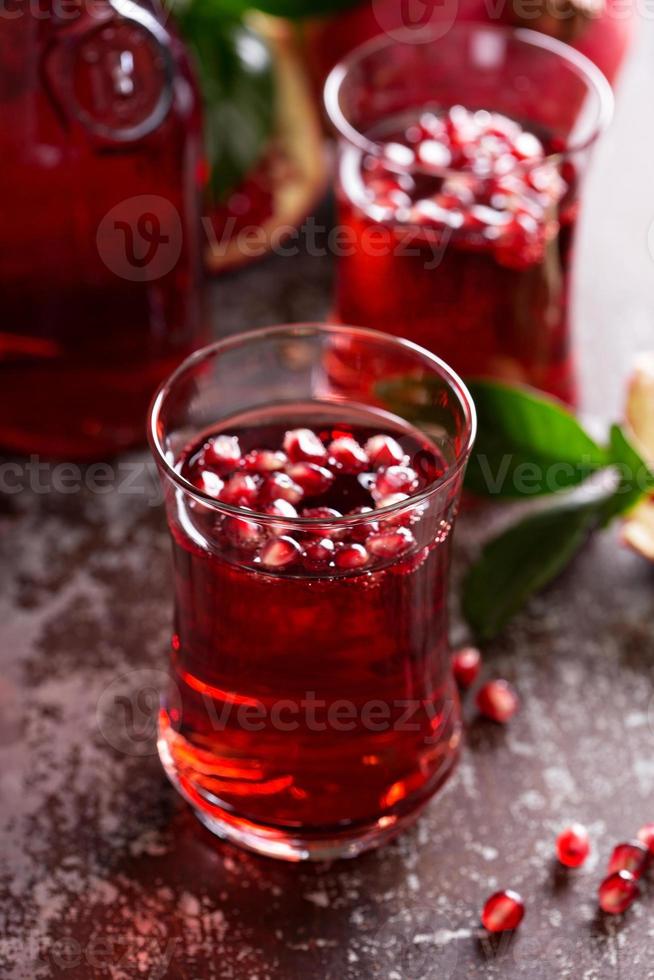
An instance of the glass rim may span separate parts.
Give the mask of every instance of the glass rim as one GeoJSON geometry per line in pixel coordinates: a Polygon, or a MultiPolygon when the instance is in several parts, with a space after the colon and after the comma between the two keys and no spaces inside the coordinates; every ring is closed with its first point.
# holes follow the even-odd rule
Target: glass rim
{"type": "MultiPolygon", "coordinates": [[[[564,149],[548,154],[534,162],[518,161],[511,172],[524,171],[568,158],[589,148],[607,128],[613,118],[615,101],[611,86],[603,72],[588,58],[570,45],[535,30],[507,25],[493,25],[480,21],[469,21],[452,25],[446,34],[470,34],[476,30],[512,38],[555,55],[562,59],[597,95],[599,107],[595,125],[589,137],[578,143],[566,145],[564,149]]],[[[357,46],[331,70],[324,85],[323,100],[327,116],[337,133],[352,145],[373,156],[381,156],[384,144],[368,137],[357,129],[348,119],[340,105],[340,94],[343,84],[352,68],[370,55],[382,50],[404,45],[416,47],[445,39],[437,27],[428,26],[418,31],[411,28],[399,29],[392,36],[382,33],[357,46]]],[[[446,179],[452,177],[460,178],[466,172],[445,167],[425,169],[415,162],[407,167],[389,165],[389,169],[405,173],[426,173],[446,179]]]]}
{"type": "Polygon", "coordinates": [[[461,473],[467,463],[474,443],[477,430],[477,415],[473,399],[463,380],[446,362],[426,349],[404,338],[368,328],[304,321],[299,323],[275,325],[242,332],[214,342],[193,352],[160,384],[151,401],[147,421],[147,439],[152,454],[165,475],[180,489],[202,503],[221,513],[245,519],[269,526],[292,528],[351,526],[400,513],[431,497],[451,484],[461,473]],[[421,490],[411,494],[404,500],[379,508],[373,508],[370,513],[327,518],[305,517],[286,517],[261,513],[254,510],[225,503],[207,494],[181,475],[169,458],[162,443],[159,427],[160,415],[167,396],[182,377],[198,365],[222,353],[267,337],[281,336],[300,337],[315,334],[352,336],[389,343],[415,353],[432,366],[455,394],[461,407],[465,425],[465,444],[457,454],[455,461],[447,467],[443,475],[421,490]]]}

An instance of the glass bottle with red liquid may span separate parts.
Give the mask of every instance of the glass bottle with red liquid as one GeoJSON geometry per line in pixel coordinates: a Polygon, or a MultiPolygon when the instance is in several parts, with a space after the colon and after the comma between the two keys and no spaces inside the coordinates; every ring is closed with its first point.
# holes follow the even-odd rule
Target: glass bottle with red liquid
{"type": "Polygon", "coordinates": [[[453,27],[442,37],[429,31],[375,39],[356,51],[332,72],[326,87],[326,106],[340,137],[337,186],[338,220],[343,229],[337,273],[336,318],[345,322],[372,326],[408,337],[438,354],[464,376],[487,376],[530,384],[573,403],[575,386],[570,337],[570,298],[574,232],[578,214],[579,188],[591,147],[611,116],[611,89],[597,68],[571,48],[536,32],[465,24],[453,27]]]}
{"type": "Polygon", "coordinates": [[[0,443],[4,448],[78,458],[104,455],[141,441],[146,407],[157,385],[202,339],[199,297],[200,260],[198,163],[201,151],[199,100],[184,50],[156,3],[127,0],[101,0],[88,4],[43,0],[21,4],[0,19],[0,153],[2,157],[0,260],[0,443]]]}
{"type": "Polygon", "coordinates": [[[174,554],[175,612],[170,681],[161,710],[159,752],[169,777],[211,830],[256,851],[291,860],[354,855],[391,837],[412,821],[453,770],[460,741],[459,707],[452,679],[447,631],[447,588],[451,540],[465,465],[474,436],[474,409],[464,385],[441,361],[414,345],[376,332],[351,328],[302,325],[270,328],[225,340],[191,357],[161,389],[151,409],[150,442],[162,476],[174,554]]]}

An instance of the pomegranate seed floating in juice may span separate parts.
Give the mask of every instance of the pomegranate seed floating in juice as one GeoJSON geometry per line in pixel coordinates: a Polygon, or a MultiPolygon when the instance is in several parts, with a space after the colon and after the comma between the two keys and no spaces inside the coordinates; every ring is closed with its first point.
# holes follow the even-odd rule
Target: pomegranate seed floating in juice
{"type": "Polygon", "coordinates": [[[532,384],[568,401],[574,400],[575,388],[570,348],[568,307],[573,234],[577,216],[579,183],[587,162],[588,149],[610,117],[612,98],[609,86],[597,69],[570,48],[534,34],[469,24],[455,26],[442,38],[402,41],[384,37],[359,48],[332,72],[325,89],[326,108],[341,138],[337,185],[339,224],[345,229],[347,246],[338,257],[335,317],[397,333],[434,351],[465,376],[487,376],[532,384]],[[544,74],[555,78],[556,94],[544,99],[540,83],[544,74]]]}
{"type": "Polygon", "coordinates": [[[217,833],[266,854],[293,860],[353,855],[390,837],[410,821],[448,776],[457,757],[461,726],[447,638],[447,583],[452,529],[474,426],[471,402],[460,381],[432,355],[389,336],[349,328],[296,326],[249,333],[213,346],[183,365],[154,401],[151,440],[163,477],[174,556],[176,604],[170,685],[160,719],[160,753],[168,774],[205,823],[217,833]],[[406,375],[440,385],[438,424],[429,432],[416,428],[383,399],[384,382],[406,375]],[[347,400],[328,370],[332,347],[353,338],[365,356],[358,392],[348,381],[347,400]],[[406,489],[390,507],[386,491],[397,485],[406,489]]]}

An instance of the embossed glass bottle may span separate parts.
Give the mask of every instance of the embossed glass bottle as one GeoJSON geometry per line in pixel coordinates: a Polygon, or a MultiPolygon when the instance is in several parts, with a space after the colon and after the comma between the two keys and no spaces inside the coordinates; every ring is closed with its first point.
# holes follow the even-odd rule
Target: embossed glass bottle
{"type": "Polygon", "coordinates": [[[199,281],[200,261],[198,163],[201,150],[199,99],[183,49],[157,5],[129,0],[41,1],[41,5],[19,1],[0,19],[0,153],[3,160],[0,248],[0,445],[6,448],[73,458],[98,457],[141,441],[148,400],[159,381],[200,341],[199,281]]]}

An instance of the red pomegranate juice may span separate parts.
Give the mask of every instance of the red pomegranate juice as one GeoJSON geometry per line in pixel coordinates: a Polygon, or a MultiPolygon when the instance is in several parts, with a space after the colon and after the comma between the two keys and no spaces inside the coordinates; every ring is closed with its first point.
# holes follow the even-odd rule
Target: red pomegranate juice
{"type": "Polygon", "coordinates": [[[569,345],[568,300],[572,234],[576,217],[574,168],[552,156],[560,148],[553,139],[501,114],[455,106],[447,112],[432,108],[393,120],[369,135],[381,148],[378,156],[347,145],[342,151],[338,197],[340,222],[347,230],[347,245],[339,260],[336,309],[339,321],[369,326],[404,336],[433,351],[465,376],[489,376],[532,384],[571,403],[575,396],[569,345]]]}
{"type": "Polygon", "coordinates": [[[456,490],[435,514],[420,493],[444,475],[450,463],[422,434],[393,416],[353,406],[331,408],[313,403],[241,418],[189,445],[178,462],[178,472],[218,503],[213,508],[178,491],[172,524],[177,605],[171,685],[161,717],[160,750],[168,772],[208,825],[244,839],[251,833],[282,844],[293,838],[337,841],[386,828],[390,836],[445,780],[455,761],[460,734],[458,704],[451,677],[447,636],[446,581],[456,490]],[[240,512],[220,512],[220,503],[240,507],[240,512]]]}

